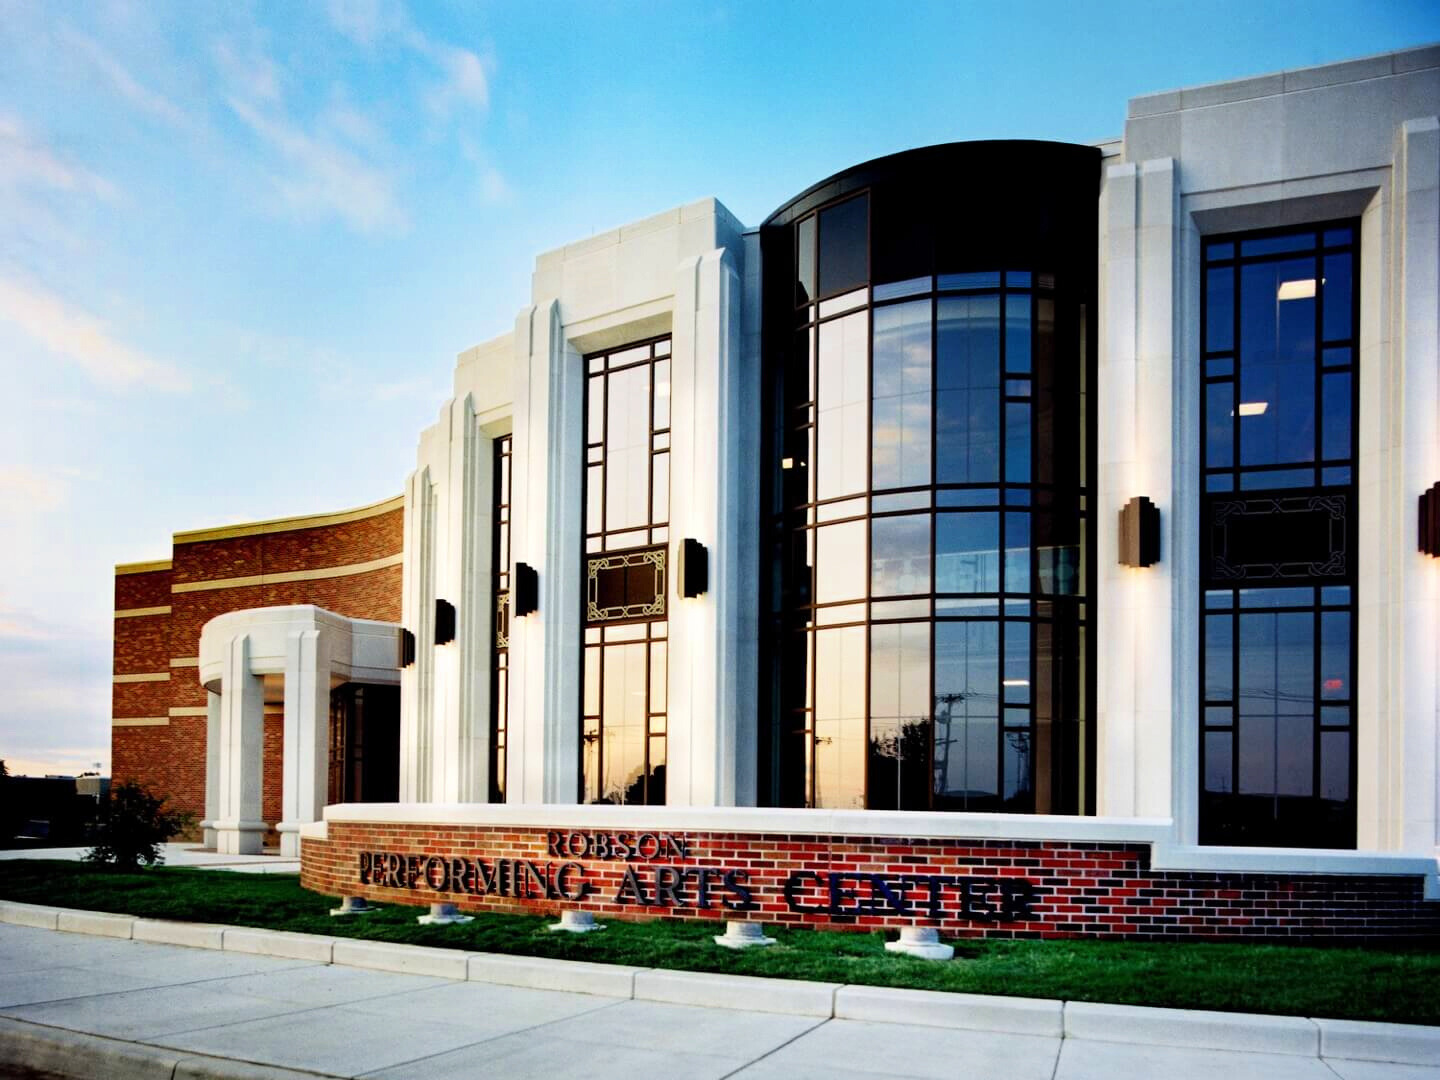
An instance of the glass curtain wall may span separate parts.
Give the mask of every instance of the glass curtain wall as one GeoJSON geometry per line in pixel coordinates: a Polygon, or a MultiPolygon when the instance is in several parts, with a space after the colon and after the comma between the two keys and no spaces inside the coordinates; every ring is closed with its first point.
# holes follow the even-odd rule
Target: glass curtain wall
{"type": "Polygon", "coordinates": [[[1203,249],[1203,447],[1202,558],[1203,622],[1200,840],[1215,844],[1346,847],[1355,846],[1355,547],[1358,307],[1356,225],[1344,223],[1208,238],[1203,249]]]}
{"type": "Polygon", "coordinates": [[[491,694],[491,723],[490,802],[505,802],[508,695],[508,644],[510,601],[510,495],[512,436],[506,435],[495,439],[493,444],[494,464],[493,488],[492,579],[495,598],[495,613],[491,694]]]}
{"type": "Polygon", "coordinates": [[[928,271],[891,281],[872,269],[871,250],[882,244],[871,192],[860,192],[799,217],[792,225],[794,284],[783,362],[768,361],[772,460],[767,536],[776,567],[769,583],[771,648],[765,708],[772,726],[762,752],[769,799],[785,806],[1074,813],[1083,810],[1085,781],[1086,467],[1089,457],[1083,307],[1049,266],[951,270],[942,251],[928,271]]]}
{"type": "Polygon", "coordinates": [[[585,454],[584,653],[581,760],[583,803],[663,804],[665,800],[668,659],[666,607],[668,550],[670,417],[670,338],[666,337],[587,357],[585,454]]]}

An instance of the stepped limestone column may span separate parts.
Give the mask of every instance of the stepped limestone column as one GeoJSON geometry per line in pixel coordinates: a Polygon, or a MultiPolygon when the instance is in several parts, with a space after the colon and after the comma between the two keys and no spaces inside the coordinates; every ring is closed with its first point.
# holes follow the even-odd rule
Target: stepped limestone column
{"type": "Polygon", "coordinates": [[[266,829],[261,806],[263,754],[263,681],[250,671],[250,643],[247,635],[239,635],[228,643],[222,676],[219,727],[219,776],[218,819],[213,820],[217,851],[226,854],[256,854],[261,853],[266,829]]]}
{"type": "Polygon", "coordinates": [[[328,635],[318,629],[291,631],[287,637],[285,659],[282,782],[282,820],[277,827],[281,835],[281,856],[296,858],[300,855],[299,825],[320,820],[328,791],[329,726],[331,662],[328,635]]]}

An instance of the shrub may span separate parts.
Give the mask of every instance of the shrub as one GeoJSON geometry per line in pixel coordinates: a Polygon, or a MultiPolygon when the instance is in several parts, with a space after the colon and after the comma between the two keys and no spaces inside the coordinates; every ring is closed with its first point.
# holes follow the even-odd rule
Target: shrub
{"type": "Polygon", "coordinates": [[[186,812],[165,810],[165,801],[133,781],[127,781],[111,788],[108,799],[101,805],[96,826],[96,844],[85,856],[86,861],[110,864],[131,870],[141,863],[152,865],[163,861],[162,845],[191,825],[193,815],[186,812]]]}

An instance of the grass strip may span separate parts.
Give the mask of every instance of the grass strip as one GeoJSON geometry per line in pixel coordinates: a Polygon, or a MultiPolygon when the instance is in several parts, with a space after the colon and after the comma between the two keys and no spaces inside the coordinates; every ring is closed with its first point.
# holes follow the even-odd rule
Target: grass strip
{"type": "Polygon", "coordinates": [[[1075,941],[956,940],[956,961],[935,963],[885,953],[883,933],[769,928],[777,946],[733,952],[712,943],[723,923],[610,921],[604,932],[579,935],[548,932],[551,917],[481,913],[469,924],[444,927],[419,926],[415,920],[423,908],[390,905],[362,918],[330,918],[336,900],[302,889],[295,877],[170,868],[123,871],[71,862],[19,860],[0,863],[0,899],[157,918],[236,925],[508,954],[538,956],[637,966],[933,990],[1181,1008],[1440,1025],[1440,952],[1427,948],[1075,941]]]}

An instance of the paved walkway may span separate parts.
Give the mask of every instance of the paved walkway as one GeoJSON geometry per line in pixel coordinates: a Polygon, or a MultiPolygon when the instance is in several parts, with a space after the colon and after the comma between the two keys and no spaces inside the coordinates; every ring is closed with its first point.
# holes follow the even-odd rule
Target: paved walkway
{"type": "Polygon", "coordinates": [[[240,1062],[330,1076],[441,1079],[494,1075],[513,1080],[683,1076],[688,1080],[875,1080],[876,1076],[943,1080],[1110,1080],[1117,1077],[1214,1080],[1440,1080],[1440,1067],[1130,1044],[1121,1024],[1102,1041],[786,1015],[505,986],[0,924],[0,1076],[6,1062],[18,1062],[75,1076],[258,1077],[294,1076],[240,1062]],[[55,1047],[49,1057],[37,1056],[36,1046],[55,1047]]]}
{"type": "MultiPolygon", "coordinates": [[[[298,874],[300,869],[299,859],[282,858],[275,849],[259,855],[228,855],[205,849],[192,842],[180,842],[163,844],[165,866],[221,870],[246,873],[283,873],[298,874]]],[[[57,847],[50,848],[10,849],[0,850],[0,861],[12,859],[39,859],[69,861],[81,861],[90,847],[57,847]]]]}

